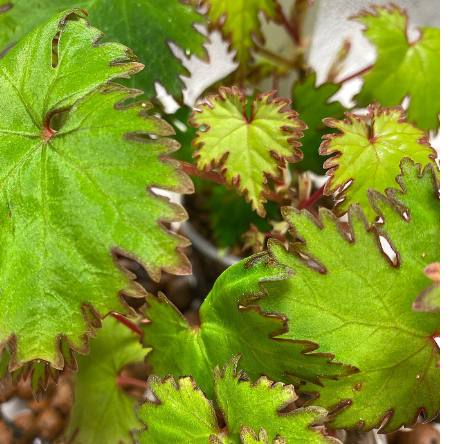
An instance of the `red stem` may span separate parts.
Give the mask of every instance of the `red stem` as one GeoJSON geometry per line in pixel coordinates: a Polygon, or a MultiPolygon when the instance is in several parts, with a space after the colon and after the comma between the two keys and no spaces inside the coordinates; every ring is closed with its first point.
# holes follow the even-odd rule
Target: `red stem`
{"type": "Polygon", "coordinates": [[[298,32],[287,19],[284,13],[281,10],[281,13],[282,23],[285,28],[297,46],[300,44],[300,37],[298,32]]]}
{"type": "Polygon", "coordinates": [[[132,331],[140,335],[143,333],[142,330],[139,329],[136,324],[135,324],[123,316],[115,313],[111,313],[111,317],[112,316],[120,322],[126,326],[132,331]]]}
{"type": "MultiPolygon", "coordinates": [[[[178,161],[182,166],[182,171],[189,175],[198,177],[216,183],[226,186],[226,182],[221,176],[218,172],[214,171],[205,172],[201,172],[197,170],[196,166],[187,162],[182,161],[178,160],[178,161]]],[[[284,197],[278,194],[274,191],[270,189],[269,193],[265,193],[263,196],[268,199],[278,203],[282,204],[286,203],[284,197]]]]}
{"type": "Polygon", "coordinates": [[[304,201],[299,203],[297,207],[298,211],[302,209],[307,208],[317,201],[323,194],[325,185],[322,185],[312,196],[304,201]]]}
{"type": "Polygon", "coordinates": [[[336,83],[340,83],[341,84],[351,80],[357,77],[359,77],[363,75],[371,69],[372,69],[374,65],[373,64],[361,70],[360,71],[349,76],[344,79],[343,79],[336,83]]]}
{"type": "Polygon", "coordinates": [[[147,389],[149,387],[148,386],[147,382],[133,378],[120,375],[118,375],[117,378],[117,384],[120,385],[132,385],[138,387],[147,389]]]}

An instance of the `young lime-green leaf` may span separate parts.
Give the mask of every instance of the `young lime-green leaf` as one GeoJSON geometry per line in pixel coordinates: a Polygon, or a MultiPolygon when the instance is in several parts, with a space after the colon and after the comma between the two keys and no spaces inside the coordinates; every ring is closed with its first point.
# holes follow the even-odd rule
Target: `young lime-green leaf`
{"type": "Polygon", "coordinates": [[[189,261],[179,250],[189,242],[168,231],[161,223],[185,219],[185,210],[152,193],[150,187],[184,191],[190,188],[190,181],[177,170],[177,164],[159,158],[177,149],[177,143],[164,137],[173,133],[171,128],[165,121],[147,115],[148,102],[121,105],[141,93],[112,84],[101,85],[115,77],[128,75],[140,69],[129,49],[117,43],[97,43],[102,33],[89,25],[80,13],[68,11],[57,15],[39,27],[14,47],[0,62],[0,186],[1,192],[0,229],[0,351],[9,342],[13,352],[9,368],[11,372],[32,360],[46,361],[59,370],[71,359],[71,350],[88,353],[88,339],[100,324],[98,319],[113,311],[124,313],[129,311],[120,294],[141,295],[147,293],[131,280],[134,276],[119,267],[116,258],[119,252],[143,264],[153,278],[159,280],[162,269],[175,273],[189,273],[189,261]],[[53,113],[70,109],[61,127],[55,132],[49,125],[53,113]]]}
{"type": "Polygon", "coordinates": [[[327,173],[329,178],[325,186],[324,194],[330,195],[338,191],[335,201],[339,201],[334,208],[335,214],[339,216],[345,214],[350,205],[358,203],[369,221],[376,219],[376,214],[367,197],[367,190],[372,189],[382,192],[387,188],[396,185],[396,177],[400,172],[399,163],[405,157],[409,157],[423,166],[435,161],[436,152],[429,144],[428,137],[424,131],[406,122],[402,107],[380,109],[375,104],[368,107],[368,116],[370,120],[370,125],[362,118],[349,113],[345,113],[348,118],[344,120],[324,119],[325,124],[330,127],[340,130],[342,134],[332,134],[324,136],[325,140],[320,147],[319,151],[321,155],[339,154],[326,160],[324,165],[325,169],[332,167],[327,173]]]}
{"type": "Polygon", "coordinates": [[[295,164],[296,168],[305,171],[309,170],[317,174],[325,174],[323,167],[325,159],[319,155],[319,148],[322,142],[322,136],[332,131],[322,122],[324,118],[331,118],[338,119],[343,115],[344,107],[337,101],[329,101],[334,94],[341,88],[341,85],[330,82],[325,83],[316,87],[316,74],[314,71],[302,81],[298,81],[294,84],[293,91],[293,108],[299,114],[299,118],[307,124],[308,128],[304,133],[303,142],[303,162],[295,164]]]}
{"type": "Polygon", "coordinates": [[[419,166],[406,159],[402,163],[402,175],[397,178],[402,190],[389,189],[386,196],[374,190],[368,192],[375,211],[384,219],[384,224],[374,223],[370,230],[360,208],[354,205],[348,211],[351,227],[351,239],[341,228],[338,219],[328,210],[320,210],[320,221],[315,220],[307,211],[300,212],[286,207],[283,214],[292,227],[292,234],[302,242],[293,244],[289,253],[281,243],[274,240],[269,241],[270,254],[277,262],[292,267],[296,276],[276,284],[263,284],[270,296],[259,303],[264,313],[276,311],[288,315],[289,332],[280,338],[306,339],[319,344],[319,351],[334,353],[336,360],[351,363],[361,371],[333,382],[325,379],[323,388],[309,383],[302,390],[319,394],[314,404],[330,409],[340,406],[345,407],[329,425],[336,428],[351,428],[361,426],[364,431],[383,425],[383,431],[390,432],[404,425],[410,427],[416,422],[419,412],[423,410],[425,420],[431,420],[439,412],[439,370],[436,366],[439,356],[439,349],[433,338],[439,331],[439,313],[421,313],[412,310],[413,299],[430,282],[422,271],[425,265],[439,259],[439,203],[437,183],[434,165],[427,165],[421,175],[419,166]],[[396,265],[383,253],[380,235],[387,239],[396,252],[396,265]]]}
{"type": "Polygon", "coordinates": [[[205,50],[202,45],[206,42],[206,37],[196,31],[192,24],[205,24],[205,18],[196,12],[195,7],[178,0],[129,0],[125,1],[117,0],[102,1],[82,0],[75,2],[71,0],[0,0],[0,8],[4,5],[4,12],[0,14],[0,51],[16,43],[34,28],[55,14],[75,6],[88,10],[91,24],[104,32],[108,40],[121,42],[132,48],[146,66],[145,71],[134,77],[126,85],[141,89],[151,96],[155,93],[155,82],[161,83],[171,95],[180,96],[184,84],[179,75],[188,75],[188,72],[174,55],[170,47],[169,41],[178,46],[188,55],[195,55],[205,58],[205,50]]]}
{"type": "Polygon", "coordinates": [[[243,234],[244,242],[243,251],[251,249],[254,254],[259,253],[263,250],[264,246],[265,239],[265,235],[259,231],[257,227],[253,224],[250,224],[250,229],[243,234]]]}
{"type": "Polygon", "coordinates": [[[142,361],[147,352],[140,344],[138,335],[109,315],[104,321],[97,338],[91,340],[91,353],[87,356],[80,356],[78,360],[78,372],[74,373],[75,381],[75,401],[71,411],[70,421],[65,433],[65,439],[73,444],[133,444],[132,429],[142,426],[134,414],[134,406],[136,399],[127,394],[117,383],[118,374],[127,365],[142,361]]]}
{"type": "Polygon", "coordinates": [[[269,259],[265,252],[230,267],[219,277],[210,293],[200,308],[201,326],[192,326],[160,292],[159,297],[149,296],[146,316],[153,322],[140,324],[144,333],[143,340],[146,345],[152,346],[152,350],[147,358],[147,362],[153,366],[153,372],[161,377],[171,373],[176,377],[192,375],[200,387],[209,397],[213,398],[212,372],[215,367],[237,353],[244,353],[240,363],[249,376],[256,379],[263,374],[274,380],[290,383],[292,375],[302,375],[315,384],[321,384],[321,378],[335,378],[340,375],[353,373],[357,369],[331,361],[331,355],[314,353],[318,345],[308,341],[274,340],[273,337],[286,332],[286,318],[276,313],[263,316],[259,309],[252,304],[254,300],[265,295],[262,289],[262,283],[272,281],[279,282],[291,276],[293,271],[269,259]]]}
{"type": "Polygon", "coordinates": [[[296,162],[303,157],[298,148],[302,143],[295,141],[303,136],[301,131],[307,126],[298,119],[296,111],[284,110],[291,102],[282,98],[270,99],[276,91],[258,95],[251,106],[251,114],[247,116],[246,109],[247,100],[238,88],[221,87],[218,95],[208,96],[208,102],[197,106],[198,110],[194,111],[189,120],[190,125],[197,128],[205,125],[208,129],[198,131],[192,145],[196,149],[195,156],[197,167],[204,172],[217,168],[229,186],[237,188],[239,194],[245,193],[247,201],[252,203],[252,207],[261,216],[265,216],[265,210],[263,205],[266,201],[264,194],[268,192],[267,179],[282,180],[282,171],[286,166],[286,162],[296,162]]]}
{"type": "Polygon", "coordinates": [[[220,428],[218,424],[212,402],[207,399],[201,389],[199,389],[191,376],[181,377],[178,385],[172,376],[168,376],[163,380],[152,374],[149,379],[149,386],[153,394],[157,398],[157,402],[144,402],[136,414],[147,428],[136,432],[134,437],[139,444],[149,444],[212,443],[212,437],[216,437],[215,443],[225,444],[229,443],[221,435],[220,428]]]}
{"type": "Polygon", "coordinates": [[[413,309],[417,311],[427,311],[440,312],[440,265],[439,261],[434,263],[430,264],[424,269],[424,273],[427,277],[436,283],[432,284],[425,289],[418,295],[413,303],[413,309]]]}
{"type": "Polygon", "coordinates": [[[261,31],[261,26],[259,16],[259,12],[263,12],[267,18],[277,22],[280,22],[280,7],[276,0],[201,0],[201,6],[208,7],[208,15],[211,21],[211,28],[214,29],[220,27],[222,31],[223,37],[231,42],[232,49],[237,50],[236,59],[244,70],[251,57],[250,50],[255,47],[255,41],[262,43],[264,42],[264,37],[261,31]]]}
{"type": "Polygon", "coordinates": [[[364,11],[354,18],[366,26],[364,34],[377,48],[377,60],[374,66],[364,77],[364,84],[362,90],[355,98],[362,107],[376,100],[388,107],[400,105],[405,97],[409,97],[410,101],[407,113],[407,119],[426,131],[437,130],[439,126],[440,98],[440,30],[435,28],[420,28],[420,38],[414,42],[409,42],[407,34],[408,17],[406,11],[402,11],[395,6],[391,8],[381,7],[375,7],[370,12],[364,11]]]}
{"type": "Polygon", "coordinates": [[[234,356],[224,367],[222,372],[217,365],[214,371],[215,397],[227,426],[221,431],[218,425],[213,405],[196,385],[192,377],[183,377],[179,379],[179,387],[175,382],[173,377],[169,376],[163,380],[154,375],[148,380],[151,390],[158,400],[154,402],[144,402],[137,414],[147,427],[136,433],[135,437],[139,444],[176,444],[180,443],[233,444],[259,442],[268,443],[268,437],[275,443],[296,444],[302,442],[308,444],[340,443],[335,439],[326,437],[309,427],[325,418],[327,411],[317,407],[300,408],[289,413],[279,412],[298,398],[293,387],[274,382],[264,377],[259,378],[256,384],[252,382],[245,373],[235,371],[240,356],[234,356]],[[256,430],[262,440],[257,442],[256,430]]]}

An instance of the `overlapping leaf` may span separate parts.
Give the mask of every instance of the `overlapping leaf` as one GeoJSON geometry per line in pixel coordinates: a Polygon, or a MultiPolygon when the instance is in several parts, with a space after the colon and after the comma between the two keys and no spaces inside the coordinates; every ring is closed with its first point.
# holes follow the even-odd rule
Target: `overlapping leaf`
{"type": "Polygon", "coordinates": [[[195,30],[193,24],[205,24],[205,18],[196,12],[194,7],[179,0],[130,0],[126,1],[116,0],[103,1],[81,0],[75,3],[71,0],[0,0],[0,10],[3,5],[3,13],[0,13],[0,51],[17,42],[34,28],[55,14],[61,11],[75,6],[88,10],[91,24],[104,32],[109,41],[117,41],[132,47],[146,68],[139,76],[135,76],[127,84],[144,90],[148,94],[152,95],[155,91],[154,82],[160,82],[171,95],[180,96],[184,85],[179,76],[189,74],[170,49],[169,42],[175,43],[188,55],[206,56],[203,44],[207,38],[195,30]]]}
{"type": "Polygon", "coordinates": [[[296,168],[306,171],[309,170],[317,174],[325,174],[323,167],[325,159],[319,155],[319,148],[322,142],[322,136],[332,132],[323,122],[324,118],[340,119],[344,110],[339,101],[329,101],[333,95],[339,91],[342,85],[329,82],[325,83],[316,87],[316,73],[313,72],[303,80],[295,83],[293,89],[293,108],[299,114],[299,118],[307,124],[308,128],[304,133],[303,144],[303,162],[296,164],[296,168]]]}
{"type": "Polygon", "coordinates": [[[313,444],[340,443],[335,439],[325,437],[309,427],[326,417],[327,411],[318,407],[301,408],[288,413],[279,412],[298,398],[292,386],[274,382],[262,376],[254,383],[242,372],[236,372],[239,355],[226,362],[222,372],[217,365],[214,372],[215,396],[227,426],[223,431],[219,429],[212,402],[207,399],[191,377],[179,378],[179,387],[171,375],[163,380],[155,376],[150,376],[149,383],[151,390],[157,398],[157,402],[145,402],[138,411],[138,415],[148,428],[136,433],[136,438],[140,444],[174,444],[184,442],[214,444],[244,444],[257,441],[250,441],[257,431],[261,438],[270,437],[273,443],[300,443],[313,444]]]}
{"type": "Polygon", "coordinates": [[[345,113],[348,118],[344,120],[324,119],[325,124],[339,130],[343,133],[327,135],[319,150],[320,154],[325,155],[338,154],[325,161],[325,168],[333,167],[326,173],[330,177],[325,186],[325,194],[330,195],[338,191],[335,200],[339,201],[334,210],[337,215],[343,215],[351,204],[359,203],[368,220],[372,221],[376,217],[376,213],[370,204],[367,195],[367,190],[372,189],[382,192],[387,188],[396,185],[396,178],[400,171],[398,166],[403,157],[409,157],[423,165],[433,162],[436,157],[436,151],[430,146],[426,133],[410,124],[405,122],[405,116],[401,107],[379,109],[375,103],[368,108],[368,116],[370,120],[369,126],[364,119],[349,113],[345,113]]]}
{"type": "Polygon", "coordinates": [[[417,41],[409,42],[407,34],[408,19],[407,13],[394,6],[391,8],[375,7],[369,12],[365,11],[354,18],[366,26],[364,33],[369,40],[377,47],[378,56],[375,65],[364,77],[364,86],[356,98],[359,105],[364,106],[376,100],[385,106],[390,107],[400,105],[406,96],[411,97],[407,113],[408,120],[426,131],[438,129],[439,125],[438,115],[440,111],[440,30],[435,28],[420,28],[421,35],[417,41]]]}
{"type": "Polygon", "coordinates": [[[112,317],[107,317],[103,323],[103,327],[99,332],[99,336],[91,341],[91,351],[89,355],[78,357],[78,371],[75,375],[75,401],[71,411],[70,421],[65,433],[66,442],[74,444],[98,444],[102,443],[115,444],[133,444],[132,429],[140,427],[140,423],[134,413],[135,399],[118,386],[117,379],[119,372],[127,365],[142,361],[147,351],[142,348],[138,340],[138,335],[112,317]]]}
{"type": "Polygon", "coordinates": [[[177,172],[177,164],[159,159],[177,148],[177,143],[161,136],[172,135],[172,128],[162,120],[145,115],[150,104],[143,102],[126,106],[120,104],[137,96],[141,92],[110,84],[99,86],[112,78],[129,75],[141,68],[130,50],[117,43],[98,44],[102,33],[89,25],[79,12],[66,11],[50,19],[17,44],[0,62],[0,186],[1,192],[0,229],[0,350],[9,342],[13,354],[8,368],[11,372],[32,360],[46,361],[59,370],[72,356],[71,350],[88,353],[88,337],[94,334],[93,326],[99,326],[99,319],[111,311],[128,312],[120,293],[134,295],[145,294],[143,289],[131,281],[132,275],[119,268],[115,260],[118,253],[129,256],[142,263],[154,279],[159,279],[162,269],[177,273],[189,273],[189,261],[179,250],[188,243],[162,226],[163,221],[181,220],[185,219],[185,210],[150,192],[149,186],[182,191],[191,189],[189,179],[177,172]],[[49,126],[52,114],[70,109],[59,131],[55,132],[49,126]]]}
{"type": "Polygon", "coordinates": [[[162,294],[157,297],[149,296],[146,315],[153,323],[142,323],[144,344],[153,348],[146,361],[153,366],[153,373],[162,377],[170,373],[176,377],[187,375],[192,375],[200,387],[209,397],[213,398],[213,388],[211,374],[216,365],[229,359],[233,354],[244,353],[239,365],[252,378],[257,378],[263,374],[274,380],[290,383],[290,375],[302,375],[315,384],[320,384],[323,378],[335,378],[339,375],[349,374],[357,370],[349,366],[331,362],[331,355],[314,353],[317,344],[307,341],[281,340],[272,338],[286,331],[286,317],[274,313],[263,316],[259,309],[250,304],[260,296],[266,296],[262,289],[262,283],[271,281],[280,282],[292,275],[292,270],[269,259],[266,253],[261,253],[228,268],[217,280],[212,290],[200,308],[201,326],[192,326],[162,294]]]}
{"type": "Polygon", "coordinates": [[[236,87],[230,88],[221,87],[217,96],[208,96],[208,102],[198,106],[189,119],[189,125],[198,128],[205,125],[208,129],[198,131],[192,145],[196,149],[195,157],[198,168],[207,172],[217,167],[229,186],[235,186],[240,194],[245,193],[247,201],[251,201],[253,208],[262,216],[266,215],[263,205],[266,201],[264,194],[268,192],[267,177],[277,180],[282,180],[282,170],[286,165],[286,161],[295,162],[301,159],[302,155],[298,148],[302,144],[295,140],[302,137],[301,130],[306,128],[305,124],[298,119],[296,112],[284,109],[291,101],[281,98],[271,99],[275,91],[258,95],[251,106],[251,112],[248,117],[246,110],[247,99],[236,87]]]}
{"type": "Polygon", "coordinates": [[[276,21],[280,20],[280,8],[276,0],[202,0],[200,5],[208,7],[208,15],[211,21],[211,28],[221,27],[224,38],[230,40],[232,48],[237,51],[236,58],[240,65],[244,68],[251,57],[250,50],[255,47],[254,39],[262,43],[264,38],[260,28],[259,12],[263,12],[267,18],[276,21]]]}
{"type": "Polygon", "coordinates": [[[327,210],[320,211],[320,223],[306,211],[300,212],[290,208],[284,209],[284,216],[292,226],[293,234],[302,242],[293,244],[289,253],[280,242],[272,240],[268,244],[271,256],[280,263],[290,267],[296,272],[295,276],[276,285],[264,284],[269,296],[258,303],[264,312],[281,312],[288,316],[289,332],[280,338],[305,339],[318,343],[321,351],[334,353],[335,359],[355,365],[361,372],[332,381],[325,380],[322,388],[308,383],[304,390],[319,394],[314,403],[330,410],[338,406],[345,407],[329,425],[339,428],[350,428],[362,425],[364,431],[380,426],[385,419],[383,430],[389,432],[404,425],[411,426],[416,422],[419,412],[423,410],[425,420],[430,420],[439,412],[439,349],[433,338],[439,331],[439,313],[421,313],[412,310],[412,303],[417,294],[428,285],[429,280],[422,271],[425,265],[439,259],[439,201],[434,167],[428,164],[421,175],[419,166],[406,159],[402,163],[402,174],[398,179],[403,191],[390,188],[387,192],[389,198],[373,190],[368,192],[373,207],[384,220],[384,224],[374,224],[368,232],[367,223],[359,207],[352,206],[348,213],[351,223],[351,239],[341,230],[339,221],[327,210]],[[397,253],[396,265],[380,251],[382,247],[379,236],[384,236],[397,253]]]}

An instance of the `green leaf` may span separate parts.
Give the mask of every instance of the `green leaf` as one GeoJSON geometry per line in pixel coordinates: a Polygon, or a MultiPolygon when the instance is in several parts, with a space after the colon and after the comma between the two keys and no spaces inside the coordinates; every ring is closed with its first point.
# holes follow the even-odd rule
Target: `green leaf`
{"type": "Polygon", "coordinates": [[[217,279],[214,287],[201,306],[200,310],[201,326],[192,326],[160,292],[159,297],[149,296],[146,316],[153,322],[140,324],[144,334],[143,343],[153,347],[146,361],[153,366],[153,372],[161,377],[171,374],[177,377],[191,374],[200,387],[211,399],[214,395],[211,374],[215,367],[237,353],[243,353],[241,366],[251,378],[257,378],[263,374],[274,380],[290,383],[292,376],[302,374],[315,384],[321,384],[321,378],[333,378],[354,372],[354,368],[331,361],[331,355],[314,353],[318,345],[308,341],[301,341],[273,339],[287,330],[285,317],[275,313],[263,316],[259,309],[252,304],[255,299],[266,296],[262,289],[262,284],[270,281],[280,282],[292,275],[292,271],[270,259],[265,253],[260,253],[229,268],[217,279]]]}
{"type": "Polygon", "coordinates": [[[344,109],[338,101],[329,102],[329,99],[341,89],[341,84],[329,82],[320,85],[316,88],[316,74],[314,71],[302,81],[298,81],[294,84],[293,91],[293,108],[299,114],[299,118],[307,124],[308,128],[304,131],[303,144],[303,162],[295,164],[295,168],[305,171],[309,170],[317,174],[325,174],[323,167],[325,160],[319,153],[319,148],[322,142],[322,136],[332,132],[322,120],[327,117],[336,119],[340,118],[343,114],[344,109]]]}
{"type": "Polygon", "coordinates": [[[63,10],[76,6],[88,10],[91,24],[102,30],[110,41],[119,41],[133,48],[146,68],[139,76],[135,76],[126,85],[142,89],[149,95],[155,94],[155,82],[161,83],[169,94],[179,97],[184,84],[179,75],[187,76],[188,72],[170,49],[169,42],[176,44],[188,55],[206,56],[203,46],[207,38],[195,30],[193,24],[205,24],[205,18],[196,12],[194,6],[177,0],[130,0],[126,1],[118,0],[103,1],[81,0],[75,3],[71,0],[0,0],[0,6],[6,6],[6,11],[0,14],[0,51],[11,45],[16,43],[34,28],[51,16],[63,10]]]}
{"type": "Polygon", "coordinates": [[[254,224],[250,224],[250,229],[243,234],[244,242],[243,250],[251,249],[254,254],[259,253],[264,249],[265,236],[263,232],[262,234],[254,224]]]}
{"type": "Polygon", "coordinates": [[[264,43],[264,37],[261,31],[261,26],[258,13],[263,12],[267,18],[277,22],[281,20],[280,13],[280,7],[276,0],[201,0],[201,6],[209,8],[207,13],[211,21],[210,29],[214,29],[220,27],[224,38],[230,41],[232,49],[237,50],[236,59],[241,66],[243,71],[251,58],[250,50],[255,49],[255,40],[262,44],[264,43]]]}
{"type": "Polygon", "coordinates": [[[437,131],[439,127],[440,97],[440,30],[435,28],[420,28],[421,36],[414,42],[410,42],[407,35],[408,19],[407,13],[394,6],[392,8],[380,7],[374,7],[370,12],[364,11],[354,18],[366,26],[364,34],[377,48],[378,57],[376,63],[368,73],[363,76],[364,84],[360,93],[355,98],[360,106],[365,106],[375,100],[388,107],[400,105],[405,97],[410,96],[410,101],[407,113],[407,119],[426,131],[433,130],[437,131]]]}
{"type": "Polygon", "coordinates": [[[119,322],[114,318],[109,316],[104,321],[98,337],[91,341],[91,351],[89,355],[78,357],[78,372],[74,373],[75,381],[75,401],[71,411],[70,421],[65,433],[65,440],[74,444],[100,444],[104,443],[113,444],[133,444],[132,429],[142,427],[134,413],[135,399],[118,386],[117,379],[119,373],[125,366],[142,361],[147,351],[141,346],[138,335],[119,322]]]}
{"type": "Polygon", "coordinates": [[[359,368],[360,372],[331,381],[325,379],[323,388],[309,383],[302,390],[319,395],[314,403],[330,410],[340,406],[345,408],[328,424],[335,428],[353,428],[362,425],[363,432],[382,425],[383,432],[391,432],[404,425],[410,427],[416,422],[419,411],[424,410],[424,421],[432,420],[439,412],[439,370],[436,366],[439,356],[439,349],[433,338],[439,331],[439,313],[420,313],[412,310],[413,298],[429,283],[422,271],[426,264],[439,259],[439,198],[434,166],[428,164],[421,175],[420,166],[405,158],[401,165],[403,174],[397,178],[402,190],[389,189],[386,196],[374,190],[369,191],[370,201],[385,224],[375,223],[369,228],[360,208],[353,205],[348,212],[351,228],[351,240],[341,228],[339,220],[328,210],[320,210],[320,222],[304,209],[301,213],[291,208],[284,209],[284,217],[292,225],[292,234],[302,242],[293,244],[288,253],[282,244],[274,240],[268,242],[271,256],[280,263],[292,268],[296,274],[290,279],[274,284],[263,284],[270,296],[259,303],[264,313],[280,312],[287,315],[290,331],[278,338],[304,339],[320,344],[319,352],[333,352],[336,360],[349,363],[359,368]],[[380,236],[385,237],[396,252],[396,265],[383,252],[380,236]]]}
{"type": "Polygon", "coordinates": [[[99,319],[113,311],[123,313],[130,312],[121,295],[139,296],[147,293],[132,280],[133,275],[117,265],[117,254],[128,256],[143,264],[152,278],[158,280],[162,270],[184,274],[190,271],[188,260],[180,251],[189,242],[168,231],[161,223],[186,219],[185,210],[152,193],[149,187],[183,191],[191,189],[189,179],[178,171],[175,163],[159,159],[177,148],[177,143],[162,136],[172,135],[172,128],[163,120],[146,115],[150,103],[122,104],[140,94],[138,90],[130,90],[114,84],[101,85],[109,79],[130,74],[140,69],[129,49],[117,43],[97,43],[102,34],[75,12],[67,11],[52,18],[21,41],[0,62],[0,188],[1,192],[0,229],[0,351],[9,342],[13,352],[9,370],[13,371],[30,361],[41,360],[60,370],[72,358],[71,350],[87,354],[89,337],[94,335],[93,326],[100,326],[99,319]],[[69,114],[56,133],[49,127],[52,114],[69,108],[69,114]],[[59,36],[57,55],[52,56],[51,46],[55,35],[59,36]]]}
{"type": "Polygon", "coordinates": [[[157,398],[157,402],[145,402],[137,413],[147,427],[134,436],[140,444],[167,444],[187,442],[193,443],[230,444],[250,443],[255,431],[265,426],[265,430],[259,432],[261,438],[268,436],[275,439],[274,443],[299,443],[314,444],[339,443],[334,439],[325,437],[309,427],[326,417],[327,411],[316,407],[300,408],[288,414],[279,412],[298,398],[292,386],[274,382],[263,376],[254,384],[245,373],[235,371],[240,356],[236,356],[225,364],[222,372],[216,367],[214,373],[215,396],[226,423],[224,431],[219,429],[212,402],[207,399],[191,377],[179,378],[179,388],[171,375],[163,380],[154,375],[150,377],[149,384],[153,393],[157,398]],[[284,435],[285,441],[280,440],[280,435],[284,435]]]}
{"type": "Polygon", "coordinates": [[[259,230],[267,232],[271,230],[271,226],[267,219],[281,220],[280,208],[277,203],[270,201],[266,204],[266,211],[267,215],[266,219],[262,218],[253,211],[243,198],[236,193],[235,190],[229,190],[222,185],[211,184],[209,187],[211,194],[206,202],[205,207],[208,212],[215,242],[221,248],[226,248],[242,242],[242,236],[247,230],[252,222],[259,230]]]}
{"type": "Polygon", "coordinates": [[[298,148],[301,144],[296,140],[303,136],[301,130],[307,126],[297,118],[297,112],[283,109],[290,104],[290,100],[281,98],[270,99],[275,91],[257,95],[251,107],[251,115],[246,114],[247,99],[236,87],[231,88],[221,87],[218,95],[208,96],[208,102],[197,106],[198,110],[194,111],[189,120],[190,125],[197,128],[205,125],[208,129],[199,131],[191,146],[196,149],[195,156],[197,167],[204,172],[218,168],[220,173],[230,187],[236,187],[240,195],[245,193],[247,202],[251,201],[253,209],[261,216],[266,215],[263,204],[267,201],[263,195],[270,190],[266,184],[269,177],[275,180],[282,180],[282,171],[286,166],[286,161],[295,162],[301,159],[302,155],[298,148]]]}
{"type": "Polygon", "coordinates": [[[324,194],[330,195],[337,191],[336,201],[339,201],[334,208],[335,214],[339,216],[345,214],[350,205],[358,203],[369,221],[376,219],[376,213],[369,202],[367,195],[367,190],[372,189],[382,192],[387,188],[396,185],[396,178],[400,171],[399,166],[401,160],[405,157],[409,157],[423,166],[435,161],[436,151],[429,145],[427,133],[406,122],[402,107],[380,109],[375,104],[368,107],[369,126],[366,120],[350,113],[344,113],[349,118],[344,120],[323,119],[329,127],[340,130],[343,134],[335,134],[327,135],[319,150],[320,154],[325,155],[340,153],[324,162],[325,168],[331,168],[327,173],[329,178],[325,186],[324,194]]]}

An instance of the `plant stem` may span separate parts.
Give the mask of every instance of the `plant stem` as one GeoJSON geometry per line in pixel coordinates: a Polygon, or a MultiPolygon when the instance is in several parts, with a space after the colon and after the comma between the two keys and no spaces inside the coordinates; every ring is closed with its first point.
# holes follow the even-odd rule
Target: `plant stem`
{"type": "Polygon", "coordinates": [[[281,13],[282,23],[285,28],[292,39],[297,46],[300,44],[300,36],[298,31],[287,19],[287,18],[283,12],[281,10],[281,13]]]}
{"type": "Polygon", "coordinates": [[[131,385],[133,386],[147,389],[149,387],[148,386],[147,382],[126,376],[118,375],[117,378],[117,384],[120,385],[131,385]]]}
{"type": "Polygon", "coordinates": [[[360,71],[349,76],[344,79],[341,80],[337,83],[341,83],[341,84],[351,80],[357,77],[359,77],[363,75],[367,72],[372,69],[374,65],[373,64],[361,70],[360,71]]]}
{"type": "MultiPolygon", "coordinates": [[[[212,182],[227,186],[226,182],[217,171],[211,171],[203,173],[198,170],[195,165],[183,161],[177,160],[182,166],[182,171],[189,175],[198,177],[202,179],[208,180],[212,182]]],[[[274,191],[270,189],[269,193],[265,193],[263,196],[267,199],[273,201],[282,205],[286,203],[286,199],[274,191]]]]}
{"type": "Polygon", "coordinates": [[[292,61],[281,56],[265,48],[260,46],[256,46],[256,51],[260,52],[263,55],[270,59],[277,64],[282,65],[289,69],[294,69],[298,68],[298,62],[296,61],[292,61]]]}
{"type": "Polygon", "coordinates": [[[137,325],[132,322],[123,316],[115,313],[111,313],[111,317],[112,316],[120,322],[126,326],[132,331],[140,335],[143,333],[137,326],[137,325]]]}
{"type": "Polygon", "coordinates": [[[322,185],[312,196],[304,201],[300,202],[297,207],[298,211],[302,209],[307,208],[317,201],[323,194],[325,185],[322,185]]]}

